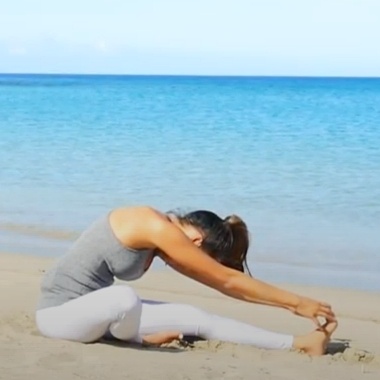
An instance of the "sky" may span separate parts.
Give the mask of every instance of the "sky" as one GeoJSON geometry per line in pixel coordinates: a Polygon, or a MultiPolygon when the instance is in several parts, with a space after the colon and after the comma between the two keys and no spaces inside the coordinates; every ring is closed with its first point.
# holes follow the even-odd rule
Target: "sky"
{"type": "Polygon", "coordinates": [[[67,0],[63,1],[41,0],[0,0],[0,73],[70,73],[224,75],[283,75],[316,76],[380,76],[380,0],[67,0]]]}

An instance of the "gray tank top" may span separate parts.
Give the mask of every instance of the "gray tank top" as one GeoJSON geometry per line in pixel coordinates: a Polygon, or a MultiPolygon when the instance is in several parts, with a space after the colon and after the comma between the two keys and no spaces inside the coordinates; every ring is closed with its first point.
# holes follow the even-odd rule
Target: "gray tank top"
{"type": "Polygon", "coordinates": [[[112,285],[115,277],[122,280],[134,280],[142,276],[146,267],[153,256],[153,250],[136,250],[124,247],[114,234],[111,228],[108,215],[97,220],[86,230],[80,236],[65,255],[57,261],[55,265],[45,274],[41,286],[41,295],[36,309],[41,309],[61,305],[66,302],[96,290],[112,285]]]}

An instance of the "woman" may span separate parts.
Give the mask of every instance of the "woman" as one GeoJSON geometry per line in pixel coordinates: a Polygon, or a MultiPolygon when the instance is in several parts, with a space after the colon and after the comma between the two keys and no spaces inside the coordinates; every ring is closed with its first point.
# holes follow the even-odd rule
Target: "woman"
{"type": "Polygon", "coordinates": [[[45,276],[41,288],[41,295],[36,314],[36,322],[41,333],[48,337],[90,343],[108,335],[120,340],[152,344],[159,344],[171,341],[181,335],[193,335],[208,339],[217,339],[239,343],[245,343],[268,349],[299,349],[311,355],[322,355],[329,338],[337,326],[335,316],[330,305],[283,290],[252,278],[244,273],[249,242],[248,232],[245,223],[235,215],[223,220],[213,212],[200,210],[183,215],[172,213],[164,214],[149,207],[116,208],[105,216],[95,221],[79,238],[69,250],[45,276]],[[309,318],[318,325],[318,329],[308,335],[296,337],[266,331],[247,324],[210,314],[188,305],[169,304],[145,301],[141,301],[130,286],[112,286],[115,277],[127,281],[139,278],[148,270],[154,257],[158,257],[177,271],[224,294],[244,301],[274,306],[287,309],[297,315],[309,318]],[[323,326],[319,325],[318,317],[322,317],[327,321],[323,326]]]}

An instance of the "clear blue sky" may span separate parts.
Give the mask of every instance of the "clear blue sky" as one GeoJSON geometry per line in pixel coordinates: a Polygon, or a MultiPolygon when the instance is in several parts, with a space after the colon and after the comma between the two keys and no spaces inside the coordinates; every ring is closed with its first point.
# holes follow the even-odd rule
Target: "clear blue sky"
{"type": "Polygon", "coordinates": [[[294,75],[380,76],[380,0],[66,0],[62,1],[46,0],[0,0],[0,72],[93,73],[169,74],[294,75]]]}

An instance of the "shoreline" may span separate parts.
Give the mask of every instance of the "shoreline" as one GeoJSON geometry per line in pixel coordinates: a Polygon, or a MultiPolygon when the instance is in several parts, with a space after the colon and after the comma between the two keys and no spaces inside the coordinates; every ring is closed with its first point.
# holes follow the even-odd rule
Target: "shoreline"
{"type": "MultiPolygon", "coordinates": [[[[305,288],[311,290],[329,290],[340,292],[353,292],[359,294],[371,294],[375,296],[380,296],[380,290],[375,289],[373,290],[349,288],[336,286],[330,286],[297,282],[292,283],[280,281],[272,282],[277,286],[299,289],[297,288],[305,288]]],[[[56,256],[41,255],[32,253],[24,253],[8,251],[0,251],[0,257],[5,257],[11,260],[16,259],[15,261],[22,260],[30,260],[35,261],[38,266],[43,266],[46,268],[60,257],[60,255],[56,256]]],[[[172,269],[162,263],[158,265],[152,265],[149,271],[156,273],[175,273],[172,269]]],[[[305,268],[306,266],[301,264],[297,265],[293,263],[286,263],[271,261],[264,262],[260,261],[256,264],[279,265],[293,267],[305,268]]],[[[140,279],[133,282],[139,283],[140,279]]],[[[254,276],[260,279],[260,276],[254,276]]],[[[380,314],[379,319],[380,321],[380,314]]]]}
{"type": "MultiPolygon", "coordinates": [[[[380,263],[376,249],[376,240],[370,239],[371,233],[360,238],[356,245],[345,251],[344,244],[330,239],[320,243],[313,240],[298,242],[297,234],[291,238],[285,236],[293,230],[283,230],[279,228],[277,242],[272,243],[271,238],[264,229],[260,235],[260,239],[256,239],[249,250],[248,263],[253,275],[267,282],[290,283],[295,285],[324,286],[350,290],[360,290],[375,293],[380,292],[380,283],[378,276],[380,269],[380,263]],[[368,245],[366,241],[373,241],[368,245]]],[[[64,254],[73,242],[80,234],[92,218],[86,211],[76,223],[69,219],[59,222],[56,217],[54,222],[41,219],[38,223],[27,217],[22,223],[9,216],[0,221],[0,247],[4,251],[57,258],[64,254]]],[[[154,260],[153,269],[163,267],[164,263],[154,260]]],[[[93,214],[99,214],[103,212],[97,211],[93,214]]]]}
{"type": "MultiPolygon", "coordinates": [[[[262,253],[257,255],[252,251],[248,259],[249,266],[253,275],[267,282],[282,284],[290,284],[296,286],[325,287],[345,290],[370,292],[375,294],[380,292],[380,283],[378,279],[377,262],[371,267],[369,263],[363,263],[358,260],[342,263],[335,261],[310,262],[298,260],[296,256],[286,261],[276,254],[266,256],[262,253]]],[[[12,224],[5,225],[0,223],[0,243],[3,251],[16,255],[34,256],[54,260],[62,256],[80,233],[79,231],[71,231],[54,229],[47,230],[33,226],[24,226],[22,232],[12,224]]],[[[166,265],[162,262],[154,260],[151,270],[160,270],[166,265]]]]}
{"type": "MultiPolygon", "coordinates": [[[[313,358],[291,351],[265,351],[254,347],[221,342],[196,342],[193,348],[139,349],[124,344],[114,345],[100,343],[85,345],[76,343],[50,340],[40,336],[34,325],[34,308],[38,294],[41,277],[55,259],[0,252],[1,268],[0,301],[3,306],[0,312],[0,366],[2,370],[1,376],[8,380],[33,377],[43,380],[49,380],[54,372],[54,379],[74,378],[87,379],[101,379],[111,375],[116,378],[126,372],[130,378],[169,378],[177,380],[206,378],[218,380],[222,378],[246,379],[256,375],[275,380],[293,379],[299,375],[312,380],[337,378],[334,372],[338,371],[338,378],[377,380],[380,372],[380,294],[324,288],[290,285],[285,288],[307,296],[322,298],[332,304],[338,316],[340,325],[333,338],[336,351],[319,358],[313,358]],[[343,350],[343,344],[351,346],[343,350]],[[143,365],[149,360],[149,366],[143,365]]],[[[142,279],[127,283],[137,291],[141,298],[192,304],[210,312],[237,319],[270,330],[298,335],[311,331],[314,327],[310,321],[293,315],[286,311],[266,306],[251,304],[229,298],[169,269],[149,271],[142,279]]]]}

